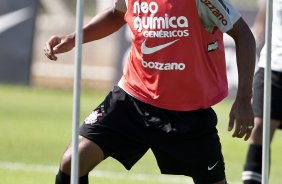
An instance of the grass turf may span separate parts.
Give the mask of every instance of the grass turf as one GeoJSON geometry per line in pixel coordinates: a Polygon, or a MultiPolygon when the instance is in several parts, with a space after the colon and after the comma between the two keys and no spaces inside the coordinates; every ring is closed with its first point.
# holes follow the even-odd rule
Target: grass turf
{"type": "MultiPolygon", "coordinates": [[[[24,169],[4,167],[2,163],[23,163],[29,166],[57,166],[60,161],[60,157],[71,139],[72,105],[72,92],[68,90],[64,90],[46,89],[20,86],[0,85],[0,157],[0,172],[1,184],[14,184],[53,183],[56,169],[49,170],[32,167],[22,168],[24,169]]],[[[121,183],[128,184],[133,183],[137,184],[146,183],[154,184],[163,183],[188,183],[185,177],[169,177],[161,178],[155,159],[150,151],[133,167],[130,172],[126,171],[118,162],[112,159],[108,159],[99,165],[96,170],[103,174],[91,176],[90,183],[105,184],[110,184],[121,183]]],[[[248,144],[244,141],[240,139],[235,139],[231,137],[231,133],[227,131],[229,112],[232,102],[227,100],[214,107],[218,115],[219,122],[218,127],[226,163],[226,172],[229,183],[240,183],[241,173],[248,144]]],[[[272,146],[270,184],[279,184],[280,180],[279,175],[282,169],[280,151],[282,151],[281,132],[279,131],[275,137],[272,146]]],[[[107,92],[95,91],[89,91],[83,90],[81,97],[81,122],[88,113],[102,101],[107,92]]]]}

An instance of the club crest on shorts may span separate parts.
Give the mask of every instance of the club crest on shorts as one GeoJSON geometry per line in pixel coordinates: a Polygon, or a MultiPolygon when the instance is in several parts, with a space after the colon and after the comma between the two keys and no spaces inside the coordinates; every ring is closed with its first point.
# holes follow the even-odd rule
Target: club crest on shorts
{"type": "Polygon", "coordinates": [[[102,107],[97,109],[96,110],[91,112],[90,114],[84,121],[85,124],[91,124],[91,125],[97,122],[98,117],[102,117],[103,115],[103,110],[100,109],[104,109],[102,107]]]}

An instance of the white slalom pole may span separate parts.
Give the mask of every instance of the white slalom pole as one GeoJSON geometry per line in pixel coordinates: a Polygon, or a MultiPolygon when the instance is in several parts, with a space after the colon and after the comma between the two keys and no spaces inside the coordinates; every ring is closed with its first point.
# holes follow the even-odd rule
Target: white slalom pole
{"type": "Polygon", "coordinates": [[[75,62],[74,81],[73,92],[74,90],[73,99],[73,113],[72,134],[72,150],[71,171],[71,184],[78,184],[79,172],[79,156],[78,147],[79,137],[78,139],[79,134],[78,129],[79,129],[80,117],[80,92],[81,74],[81,70],[82,42],[83,34],[82,27],[83,29],[84,5],[84,0],[77,0],[76,9],[76,31],[75,44],[76,48],[75,53],[75,62]]]}
{"type": "Polygon", "coordinates": [[[262,156],[263,154],[262,161],[262,184],[268,184],[269,180],[269,173],[270,151],[270,125],[271,117],[270,119],[271,101],[271,57],[272,33],[272,29],[273,7],[273,0],[268,0],[267,2],[266,19],[266,26],[265,30],[266,30],[265,36],[266,44],[266,62],[264,80],[264,107],[263,112],[264,116],[263,117],[263,151],[262,156]]]}

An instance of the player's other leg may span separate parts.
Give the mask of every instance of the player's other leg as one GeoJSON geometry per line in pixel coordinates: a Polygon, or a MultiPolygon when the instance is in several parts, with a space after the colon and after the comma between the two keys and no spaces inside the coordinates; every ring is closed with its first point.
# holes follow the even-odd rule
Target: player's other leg
{"type": "MultiPolygon", "coordinates": [[[[254,91],[253,96],[253,103],[252,105],[255,117],[255,123],[254,121],[255,126],[252,132],[250,139],[250,144],[246,159],[244,170],[242,174],[243,184],[261,184],[262,152],[263,125],[263,109],[264,105],[263,101],[264,95],[264,69],[259,68],[255,75],[254,79],[253,90],[254,91]]],[[[272,71],[272,75],[271,80],[272,80],[271,87],[271,118],[272,120],[270,126],[270,142],[275,134],[274,133],[277,128],[281,129],[282,113],[282,95],[281,97],[282,89],[282,73],[278,72],[272,71]]]]}
{"type": "MultiPolygon", "coordinates": [[[[262,169],[262,148],[263,128],[263,119],[256,116],[255,121],[255,126],[253,130],[250,138],[250,142],[249,149],[247,154],[246,161],[242,175],[242,179],[244,184],[261,184],[262,175],[261,177],[262,169]]],[[[277,120],[273,120],[271,121],[270,132],[270,142],[271,142],[274,135],[276,129],[279,128],[281,122],[277,120]]]]}
{"type": "MultiPolygon", "coordinates": [[[[104,155],[103,152],[99,146],[93,142],[81,136],[79,138],[79,184],[88,184],[88,173],[104,159],[104,155]]],[[[60,169],[56,177],[56,184],[70,184],[71,162],[72,155],[71,152],[72,149],[71,144],[64,153],[61,160],[60,169]]]]}

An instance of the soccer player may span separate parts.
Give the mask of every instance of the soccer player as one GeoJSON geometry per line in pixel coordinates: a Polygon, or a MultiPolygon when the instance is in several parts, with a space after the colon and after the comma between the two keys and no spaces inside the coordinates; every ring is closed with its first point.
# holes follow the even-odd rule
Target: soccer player
{"type": "MultiPolygon", "coordinates": [[[[221,149],[221,145],[216,127],[217,117],[211,106],[215,105],[227,96],[228,90],[223,39],[223,33],[227,33],[235,40],[239,81],[237,95],[231,110],[228,130],[232,131],[234,127],[233,137],[248,139],[253,127],[253,112],[251,106],[253,76],[255,63],[255,40],[248,26],[228,0],[143,0],[139,1],[129,0],[116,0],[114,7],[107,9],[96,16],[84,27],[84,43],[103,38],[116,31],[127,23],[131,31],[132,47],[120,81],[106,97],[104,101],[91,112],[80,129],[79,147],[80,161],[80,184],[88,184],[88,173],[102,161],[108,157],[113,157],[123,164],[129,170],[150,148],[154,154],[162,174],[184,175],[192,177],[196,184],[226,184],[224,160],[221,149]]],[[[45,55],[52,60],[57,60],[57,54],[71,50],[74,46],[75,33],[63,36],[53,36],[46,42],[45,55]]],[[[71,145],[63,155],[59,171],[56,177],[56,184],[65,184],[70,182],[71,158],[71,145]]]]}
{"type": "MultiPolygon", "coordinates": [[[[261,177],[262,169],[262,159],[263,115],[263,107],[264,85],[264,70],[266,62],[266,47],[264,46],[261,52],[258,64],[258,69],[255,75],[253,87],[254,92],[252,105],[253,107],[255,118],[255,125],[250,138],[250,143],[247,155],[246,157],[246,161],[242,175],[242,179],[244,184],[261,184],[262,175],[261,177]]],[[[271,65],[272,75],[271,79],[272,83],[271,90],[271,112],[270,135],[270,141],[272,139],[276,130],[282,128],[282,58],[282,37],[281,33],[282,27],[282,0],[273,0],[273,4],[272,43],[272,56],[271,65]]],[[[267,1],[263,0],[259,11],[253,27],[253,30],[257,43],[263,43],[264,37],[265,24],[266,14],[266,2],[267,1]]]]}

